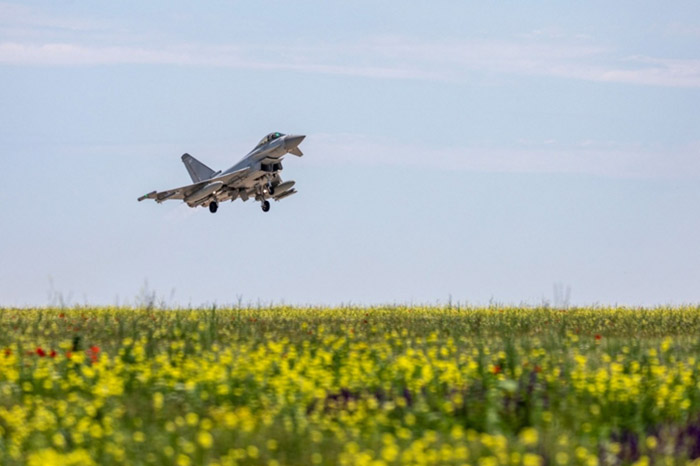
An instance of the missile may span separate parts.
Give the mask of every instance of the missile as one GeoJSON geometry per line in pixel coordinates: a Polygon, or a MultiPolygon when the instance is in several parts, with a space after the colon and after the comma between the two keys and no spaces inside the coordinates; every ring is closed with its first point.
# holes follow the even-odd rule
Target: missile
{"type": "Polygon", "coordinates": [[[160,203],[170,198],[176,194],[177,194],[177,191],[173,190],[174,191],[171,191],[162,195],[161,197],[156,199],[157,202],[160,203]]]}
{"type": "Polygon", "coordinates": [[[294,189],[289,189],[291,190],[286,191],[283,193],[274,197],[275,200],[278,201],[282,199],[297,193],[298,192],[294,189]]]}
{"type": "Polygon", "coordinates": [[[294,186],[295,182],[295,181],[291,181],[284,182],[274,187],[275,192],[281,194],[288,190],[293,186],[294,186]]]}
{"type": "Polygon", "coordinates": [[[184,199],[188,204],[193,203],[200,201],[219,189],[223,186],[223,182],[217,182],[209,183],[193,193],[189,195],[184,199]]]}
{"type": "Polygon", "coordinates": [[[138,199],[139,202],[144,200],[147,199],[156,199],[156,197],[157,191],[153,191],[140,197],[138,199]]]}

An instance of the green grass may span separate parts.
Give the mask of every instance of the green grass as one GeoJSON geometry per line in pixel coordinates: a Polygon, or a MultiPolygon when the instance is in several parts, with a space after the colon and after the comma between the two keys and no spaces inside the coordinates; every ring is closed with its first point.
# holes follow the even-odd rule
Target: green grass
{"type": "Polygon", "coordinates": [[[98,308],[0,310],[0,463],[5,464],[334,464],[492,464],[683,464],[700,456],[700,307],[640,309],[610,308],[589,309],[409,307],[363,308],[293,308],[178,310],[98,308]]]}

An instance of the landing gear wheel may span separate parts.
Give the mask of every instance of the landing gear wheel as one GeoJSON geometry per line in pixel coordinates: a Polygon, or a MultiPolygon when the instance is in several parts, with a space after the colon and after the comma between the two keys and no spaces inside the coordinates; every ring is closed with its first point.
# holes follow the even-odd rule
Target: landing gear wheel
{"type": "Polygon", "coordinates": [[[209,205],[209,209],[211,213],[216,213],[218,209],[218,205],[217,202],[211,202],[209,205]]]}
{"type": "Polygon", "coordinates": [[[270,209],[270,205],[269,201],[265,200],[264,200],[261,205],[263,212],[268,212],[270,209]]]}
{"type": "Polygon", "coordinates": [[[271,185],[268,186],[268,191],[269,195],[273,196],[275,192],[275,188],[271,185]]]}

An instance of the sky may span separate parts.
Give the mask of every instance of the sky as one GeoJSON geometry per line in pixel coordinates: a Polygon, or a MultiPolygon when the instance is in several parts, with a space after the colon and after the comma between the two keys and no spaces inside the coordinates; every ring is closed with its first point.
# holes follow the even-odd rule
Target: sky
{"type": "Polygon", "coordinates": [[[85,1],[0,1],[0,306],[129,305],[151,300],[170,307],[243,304],[358,305],[404,304],[655,305],[700,303],[700,3],[695,1],[485,2],[311,1],[283,2],[85,1]],[[282,178],[295,180],[298,194],[276,203],[264,214],[256,201],[225,203],[214,216],[205,208],[191,209],[180,202],[136,202],[139,195],[190,183],[179,156],[186,151],[218,171],[234,164],[271,131],[306,135],[303,158],[285,157],[282,178]]]}

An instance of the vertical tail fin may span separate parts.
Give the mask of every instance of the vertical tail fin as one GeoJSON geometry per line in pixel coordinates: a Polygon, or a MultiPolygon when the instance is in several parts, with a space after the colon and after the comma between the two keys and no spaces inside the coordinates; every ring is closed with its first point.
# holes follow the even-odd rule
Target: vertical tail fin
{"type": "Polygon", "coordinates": [[[185,152],[181,158],[188,172],[192,179],[195,183],[212,177],[216,172],[210,168],[193,157],[185,152]]]}

